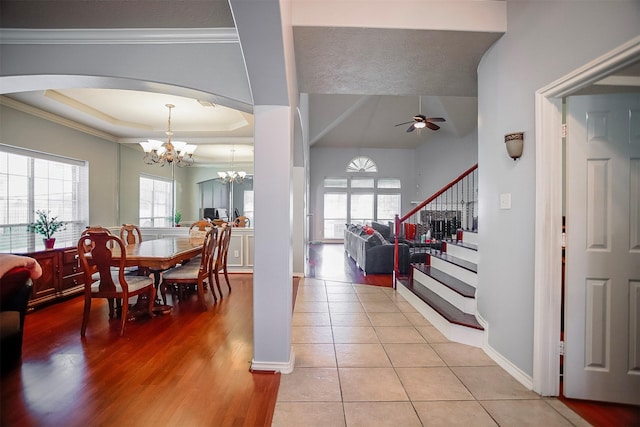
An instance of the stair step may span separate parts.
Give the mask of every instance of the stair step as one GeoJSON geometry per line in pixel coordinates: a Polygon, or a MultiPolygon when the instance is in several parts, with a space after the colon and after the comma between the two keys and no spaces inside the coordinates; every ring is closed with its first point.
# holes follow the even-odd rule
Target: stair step
{"type": "Polygon", "coordinates": [[[449,245],[454,245],[475,251],[478,251],[478,245],[473,243],[468,243],[464,241],[452,240],[445,240],[446,244],[449,245]]]}
{"type": "Polygon", "coordinates": [[[459,267],[477,274],[477,264],[473,263],[457,257],[450,255],[445,252],[433,251],[430,256],[441,259],[459,267]]]}
{"type": "Polygon", "coordinates": [[[408,280],[397,280],[399,282],[433,309],[449,322],[455,324],[479,330],[484,330],[477,320],[474,315],[463,312],[439,296],[434,292],[422,286],[415,286],[408,280]]]}
{"type": "Polygon", "coordinates": [[[467,298],[475,298],[475,288],[460,280],[450,275],[435,268],[422,264],[414,264],[413,267],[418,270],[459,294],[467,298]]]}

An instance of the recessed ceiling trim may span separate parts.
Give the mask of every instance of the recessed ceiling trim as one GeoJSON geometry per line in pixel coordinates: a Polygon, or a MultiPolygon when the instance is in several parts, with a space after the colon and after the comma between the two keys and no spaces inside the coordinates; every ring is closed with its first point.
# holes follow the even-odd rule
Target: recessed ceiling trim
{"type": "Polygon", "coordinates": [[[113,142],[117,142],[117,138],[112,135],[81,124],[61,117],[32,106],[25,104],[7,97],[0,95],[0,104],[11,108],[49,121],[91,135],[113,142]]]}
{"type": "Polygon", "coordinates": [[[95,109],[85,104],[54,90],[45,90],[44,95],[46,97],[56,101],[76,110],[91,116],[99,120],[112,124],[112,125],[123,126],[146,131],[154,131],[152,127],[137,123],[122,121],[95,109]]]}
{"type": "Polygon", "coordinates": [[[119,29],[6,29],[0,29],[0,44],[78,44],[82,45],[109,44],[192,44],[239,43],[237,32],[236,28],[141,28],[119,29]]]}
{"type": "MultiPolygon", "coordinates": [[[[200,146],[209,145],[219,145],[223,144],[232,145],[239,147],[243,145],[253,146],[254,142],[254,137],[235,137],[231,136],[217,137],[187,137],[181,136],[180,139],[192,144],[196,144],[200,146]]],[[[125,144],[138,144],[142,138],[118,138],[113,141],[125,144]]]]}

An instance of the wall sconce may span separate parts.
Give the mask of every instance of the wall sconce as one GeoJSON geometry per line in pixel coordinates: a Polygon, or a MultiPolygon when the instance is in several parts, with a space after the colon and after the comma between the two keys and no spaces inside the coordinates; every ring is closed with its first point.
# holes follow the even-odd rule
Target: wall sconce
{"type": "Polygon", "coordinates": [[[523,146],[524,132],[516,132],[516,133],[505,134],[505,141],[506,147],[508,154],[514,161],[521,157],[523,150],[523,146]]]}

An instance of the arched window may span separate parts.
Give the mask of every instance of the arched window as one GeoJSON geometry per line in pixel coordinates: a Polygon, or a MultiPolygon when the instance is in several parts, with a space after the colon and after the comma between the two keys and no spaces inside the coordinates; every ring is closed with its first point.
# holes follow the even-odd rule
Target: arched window
{"type": "Polygon", "coordinates": [[[359,172],[377,172],[377,166],[373,160],[367,157],[360,156],[351,160],[347,166],[346,172],[350,173],[359,172]]]}

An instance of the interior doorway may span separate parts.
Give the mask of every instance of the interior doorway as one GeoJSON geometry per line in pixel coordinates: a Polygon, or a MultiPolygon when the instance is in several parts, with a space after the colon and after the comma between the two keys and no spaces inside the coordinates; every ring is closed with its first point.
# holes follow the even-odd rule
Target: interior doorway
{"type": "Polygon", "coordinates": [[[560,369],[558,361],[560,354],[560,344],[562,292],[559,282],[562,275],[562,224],[563,206],[562,187],[556,183],[562,182],[564,167],[562,156],[562,98],[577,93],[598,81],[640,60],[640,37],[636,37],[628,42],[537,91],[535,97],[536,163],[536,186],[534,291],[535,299],[533,389],[542,395],[549,396],[558,396],[560,384],[560,369]]]}

